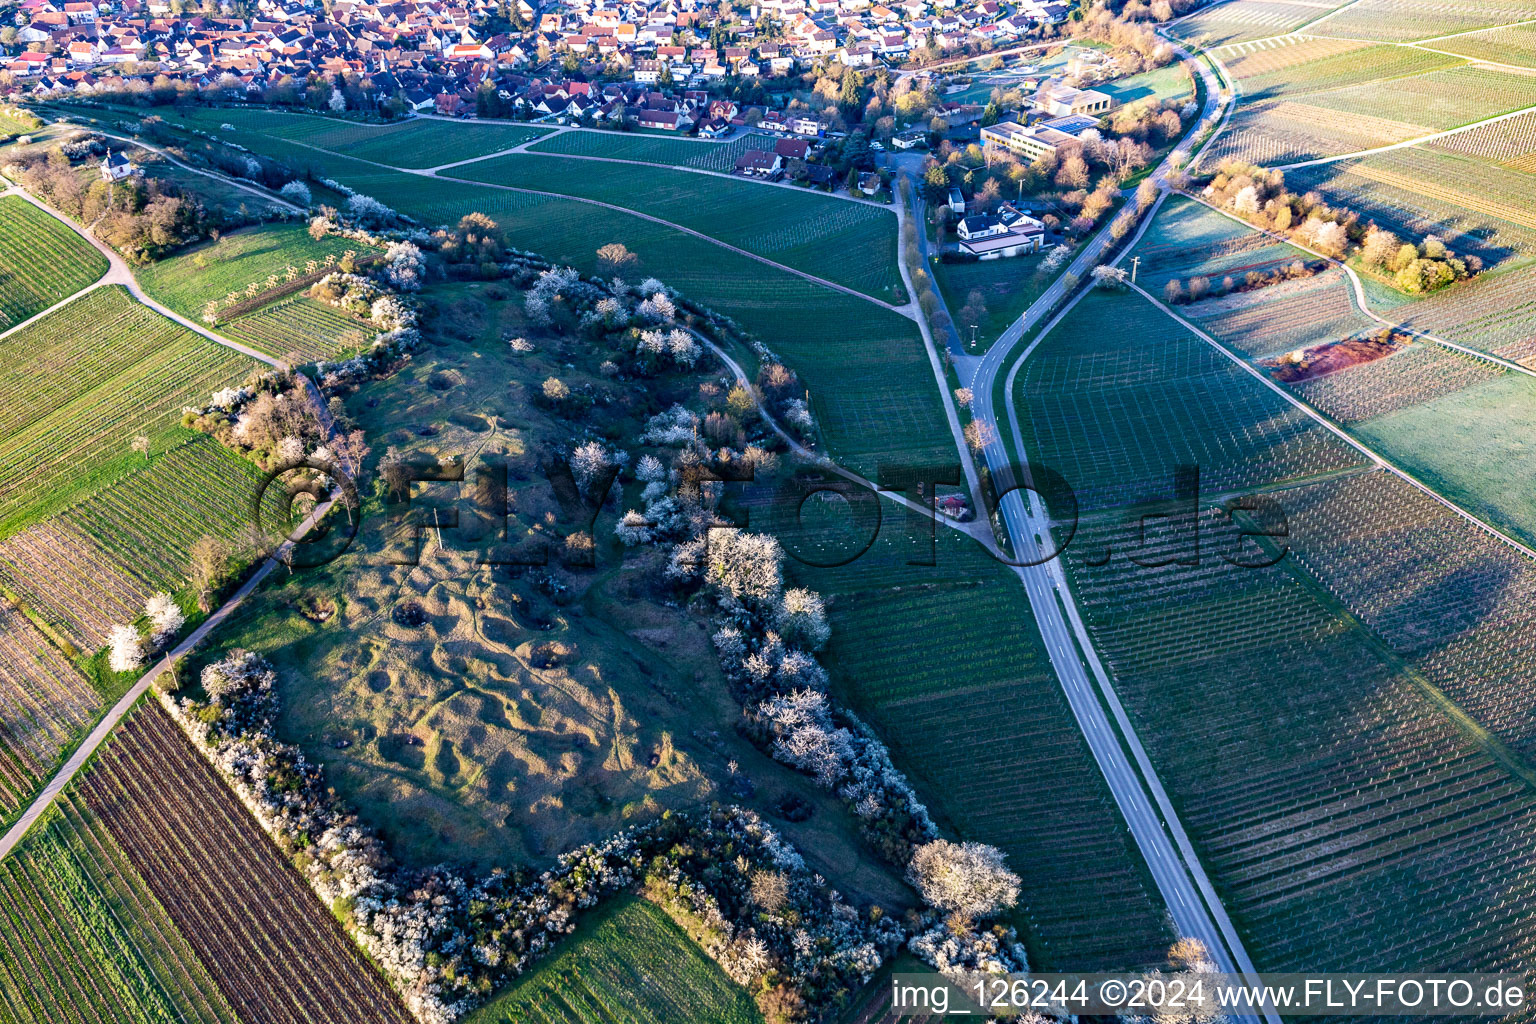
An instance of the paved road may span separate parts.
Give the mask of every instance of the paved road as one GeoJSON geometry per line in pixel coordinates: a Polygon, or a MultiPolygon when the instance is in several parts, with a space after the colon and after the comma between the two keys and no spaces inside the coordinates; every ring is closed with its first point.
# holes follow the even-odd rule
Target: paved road
{"type": "MultiPolygon", "coordinates": [[[[1045,563],[1017,568],[1053,665],[1084,736],[1181,935],[1201,939],[1219,968],[1228,973],[1254,973],[1253,964],[1212,886],[1093,647],[1057,558],[1045,563]]],[[[1016,456],[1011,456],[1000,437],[982,453],[995,480],[1012,480],[1011,461],[1027,470],[1027,461],[1011,400],[1013,375],[1039,342],[1039,337],[1021,353],[1012,352],[1028,326],[1037,323],[1068,296],[1067,278],[1063,274],[1001,335],[978,365],[972,380],[973,417],[998,431],[999,423],[992,395],[1000,372],[1009,364],[1009,403],[1016,456]]],[[[1038,503],[1013,490],[1000,502],[1001,523],[1021,561],[1038,562],[1041,543],[1050,537],[1048,517],[1038,503]]],[[[1221,107],[1221,84],[1214,72],[1183,47],[1176,47],[1180,57],[1204,79],[1206,103],[1189,136],[1221,107]]],[[[1067,270],[1078,280],[1085,278],[1114,241],[1108,225],[1081,247],[1067,270]]],[[[1166,160],[1150,176],[1159,189],[1158,204],[1166,194],[1166,175],[1172,168],[1166,160]]],[[[1064,317],[1070,306],[1045,327],[1047,331],[1064,317]]],[[[1139,230],[1144,231],[1156,209],[1151,209],[1139,230]]],[[[1264,1014],[1271,1024],[1279,1024],[1278,1015],[1264,1014]]],[[[1119,217],[1135,216],[1128,208],[1119,217]]]]}
{"type": "MultiPolygon", "coordinates": [[[[0,860],[7,856],[112,732],[126,713],[175,660],[187,654],[246,600],[276,568],[284,565],[282,558],[294,545],[290,539],[281,545],[236,593],[135,683],[96,726],[13,825],[0,839],[0,860]]],[[[294,538],[303,538],[329,510],[333,502],[327,501],[316,507],[296,531],[294,538]]]]}
{"type": "MultiPolygon", "coordinates": [[[[128,711],[174,660],[188,653],[248,598],[273,570],[284,564],[283,557],[319,522],[334,504],[334,499],[319,504],[288,539],[284,541],[235,594],[135,683],[100,721],[0,841],[0,860],[8,855],[110,734],[128,711]]],[[[268,356],[216,334],[160,305],[144,294],[121,256],[63,215],[20,188],[8,188],[1,195],[17,195],[51,215],[92,244],[108,258],[111,268],[101,279],[13,329],[13,331],[92,290],[107,285],[123,285],[140,302],[207,339],[279,368],[282,364],[268,356]]],[[[303,376],[325,433],[334,437],[336,427],[314,383],[303,376]]]]}

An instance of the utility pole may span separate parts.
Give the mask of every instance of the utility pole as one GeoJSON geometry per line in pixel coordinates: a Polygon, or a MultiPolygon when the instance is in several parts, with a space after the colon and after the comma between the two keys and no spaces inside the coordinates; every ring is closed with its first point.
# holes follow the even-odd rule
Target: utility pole
{"type": "Polygon", "coordinates": [[[1131,281],[1134,285],[1136,281],[1136,276],[1139,265],[1140,257],[1139,256],[1133,256],[1131,262],[1132,262],[1131,281]]]}

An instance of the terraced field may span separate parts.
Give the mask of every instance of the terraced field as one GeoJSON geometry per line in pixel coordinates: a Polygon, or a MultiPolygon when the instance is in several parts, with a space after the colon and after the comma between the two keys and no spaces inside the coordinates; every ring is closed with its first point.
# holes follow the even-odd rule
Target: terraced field
{"type": "Polygon", "coordinates": [[[363,347],[377,331],[370,324],[353,318],[338,310],[302,296],[294,296],[277,301],[227,323],[221,323],[218,329],[221,334],[294,365],[332,359],[342,352],[363,347]]]}
{"type": "Polygon", "coordinates": [[[1148,290],[1156,291],[1173,278],[1185,279],[1195,275],[1218,278],[1230,274],[1239,277],[1251,270],[1265,272],[1298,259],[1307,260],[1309,256],[1300,250],[1261,234],[1234,218],[1224,216],[1193,200],[1178,195],[1165,203],[1132,253],[1140,258],[1138,280],[1148,290]]]}
{"type": "Polygon", "coordinates": [[[1430,133],[1425,126],[1342,112],[1299,101],[1314,99],[1309,93],[1294,100],[1271,101],[1245,107],[1233,116],[1227,129],[1202,153],[1203,165],[1214,166],[1228,158],[1261,165],[1277,165],[1329,156],[1336,156],[1405,141],[1430,133]]]}
{"type": "MultiPolygon", "coordinates": [[[[1333,39],[1303,35],[1292,35],[1258,41],[1238,43],[1220,47],[1215,50],[1232,78],[1242,80],[1362,49],[1372,45],[1363,41],[1333,39]]],[[[1228,9],[1234,9],[1236,5],[1223,5],[1228,9]]]]}
{"type": "Polygon", "coordinates": [[[1416,75],[1461,64],[1462,58],[1404,47],[1381,45],[1324,53],[1305,61],[1246,75],[1234,70],[1244,102],[1281,98],[1381,80],[1416,75]]]}
{"type": "Polygon", "coordinates": [[[529,152],[603,157],[725,172],[733,171],[737,157],[750,150],[772,150],[778,141],[775,137],[757,134],[741,135],[726,142],[714,142],[664,138],[659,136],[578,130],[563,132],[529,146],[529,152]]]}
{"type": "Polygon", "coordinates": [[[1529,558],[1398,479],[1376,473],[1301,490],[1287,505],[1298,560],[1397,653],[1527,764],[1536,750],[1535,701],[1522,680],[1523,665],[1536,647],[1536,619],[1530,599],[1536,591],[1536,570],[1529,558]]]}
{"type": "Polygon", "coordinates": [[[171,440],[183,405],[206,399],[214,390],[241,382],[258,363],[195,335],[133,301],[123,288],[100,288],[0,342],[0,537],[70,503],[80,493],[144,462],[129,446],[136,434],[149,438],[151,452],[163,451],[171,440]]]}
{"type": "Polygon", "coordinates": [[[1357,116],[1378,118],[1424,126],[1425,132],[1446,130],[1536,104],[1536,76],[1518,74],[1489,67],[1463,66],[1410,77],[1307,94],[1305,103],[1357,116]]]}
{"type": "Polygon", "coordinates": [[[1296,392],[1309,404],[1337,420],[1348,423],[1365,420],[1434,400],[1499,376],[1505,371],[1496,364],[1455,354],[1439,346],[1414,344],[1388,357],[1331,373],[1295,386],[1296,392]]]}
{"type": "Polygon", "coordinates": [[[1510,272],[1484,276],[1452,291],[1438,293],[1416,303],[1403,312],[1403,321],[1408,327],[1433,333],[1464,345],[1527,364],[1536,359],[1536,298],[1531,290],[1536,284],[1536,267],[1524,267],[1510,272]]]}
{"type": "Polygon", "coordinates": [[[69,228],[50,215],[17,196],[0,197],[0,333],[11,328],[98,280],[109,268],[107,259],[69,228]]]}
{"type": "Polygon", "coordinates": [[[0,601],[0,820],[8,820],[21,809],[68,749],[94,719],[102,705],[102,698],[76,669],[21,612],[0,601]]]}
{"type": "Polygon", "coordinates": [[[1536,25],[1511,25],[1438,41],[1436,48],[1450,51],[1474,59],[1488,60],[1530,68],[1536,68],[1536,25]]]}
{"type": "Polygon", "coordinates": [[[1453,3],[1442,0],[1361,0],[1342,9],[1311,27],[1308,31],[1323,35],[1376,39],[1391,42],[1419,40],[1512,22],[1536,18],[1536,6],[1514,0],[1459,0],[1453,3]]]}
{"type": "Polygon", "coordinates": [[[663,1021],[679,1024],[761,1024],[763,1018],[749,994],[730,980],[659,908],[639,898],[618,898],[584,918],[575,933],[537,967],[488,1004],[463,1018],[465,1024],[651,1024],[663,1021]]]}
{"type": "Polygon", "coordinates": [[[1095,293],[1084,299],[1040,346],[1019,375],[1017,395],[1030,460],[1056,469],[1076,491],[1079,508],[1085,511],[1171,498],[1176,466],[1198,465],[1203,491],[1224,492],[1338,470],[1359,463],[1359,455],[1211,348],[1138,297],[1095,293]]]}
{"type": "Polygon", "coordinates": [[[1353,301],[1350,286],[1342,271],[1333,270],[1300,281],[1180,307],[1178,311],[1233,350],[1250,357],[1261,358],[1344,337],[1375,326],[1375,322],[1358,311],[1353,301]]]}
{"type": "Polygon", "coordinates": [[[189,946],[115,840],[73,794],[64,795],[55,810],[0,867],[0,1021],[60,1024],[89,1020],[104,1024],[239,1024],[239,1020],[189,946]]]}
{"type": "Polygon", "coordinates": [[[1528,113],[1503,121],[1467,130],[1429,144],[1430,148],[1481,158],[1501,164],[1509,169],[1529,173],[1536,173],[1536,113],[1528,113]]]}
{"type": "Polygon", "coordinates": [[[408,1024],[412,1018],[225,784],[191,746],[157,704],[148,704],[120,729],[79,785],[84,803],[122,850],[242,1021],[258,1024],[331,1024],[339,1020],[408,1024]]]}
{"type": "Polygon", "coordinates": [[[0,140],[8,139],[13,136],[26,133],[32,129],[31,123],[9,115],[0,110],[0,140]]]}
{"type": "Polygon", "coordinates": [[[903,302],[896,257],[896,221],[893,213],[879,207],[800,191],[767,187],[760,183],[621,164],[580,163],[532,155],[514,155],[464,166],[451,173],[466,179],[598,200],[650,215],[705,233],[729,244],[888,301],[903,302]]]}
{"type": "Polygon", "coordinates": [[[1203,41],[1206,46],[1213,47],[1272,37],[1291,32],[1326,13],[1326,9],[1313,4],[1290,2],[1286,0],[1245,0],[1245,2],[1223,4],[1198,13],[1179,22],[1175,29],[1176,36],[1189,41],[1203,41]]]}

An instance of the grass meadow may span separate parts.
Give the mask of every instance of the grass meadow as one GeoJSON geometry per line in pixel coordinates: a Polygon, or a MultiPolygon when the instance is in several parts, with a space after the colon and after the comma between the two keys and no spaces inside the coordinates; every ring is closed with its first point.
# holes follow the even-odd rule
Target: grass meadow
{"type": "Polygon", "coordinates": [[[135,271],[141,285],[151,296],[182,315],[198,319],[208,301],[223,300],[230,292],[243,292],[253,283],[264,285],[271,274],[282,276],[290,266],[303,275],[308,260],[339,259],[346,250],[360,251],[366,247],[351,239],[332,235],[315,242],[302,224],[267,224],[223,235],[217,240],[192,247],[135,271]]]}

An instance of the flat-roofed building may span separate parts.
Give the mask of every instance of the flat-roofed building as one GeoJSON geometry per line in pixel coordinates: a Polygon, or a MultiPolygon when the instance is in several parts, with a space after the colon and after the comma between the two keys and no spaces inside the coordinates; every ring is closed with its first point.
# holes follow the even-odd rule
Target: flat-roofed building
{"type": "Polygon", "coordinates": [[[1081,149],[1081,140],[1059,130],[1043,126],[1026,127],[1011,120],[981,128],[980,135],[984,146],[991,146],[1007,150],[1030,161],[1051,157],[1062,158],[1081,149]]]}

